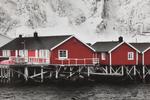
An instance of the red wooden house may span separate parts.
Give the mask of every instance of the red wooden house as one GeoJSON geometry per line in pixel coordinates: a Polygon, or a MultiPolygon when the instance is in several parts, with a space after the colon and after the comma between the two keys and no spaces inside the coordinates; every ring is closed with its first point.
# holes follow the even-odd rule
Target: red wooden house
{"type": "Polygon", "coordinates": [[[91,46],[96,50],[97,54],[97,57],[101,60],[99,61],[101,65],[138,65],[138,55],[140,52],[140,51],[130,44],[125,42],[124,43],[122,36],[121,38],[120,36],[119,41],[115,41],[103,42],[97,42],[91,46]]]}
{"type": "Polygon", "coordinates": [[[74,36],[70,35],[58,36],[45,36],[41,37],[36,33],[34,33],[34,37],[22,37],[20,34],[19,38],[17,38],[5,45],[0,48],[0,56],[5,58],[7,57],[10,59],[20,63],[21,62],[25,62],[31,64],[64,64],[62,65],[69,64],[89,64],[93,64],[96,58],[95,59],[94,53],[95,53],[93,48],[86,44],[81,41],[74,36]]]}
{"type": "Polygon", "coordinates": [[[143,65],[148,65],[149,67],[150,63],[150,47],[149,47],[142,52],[143,58],[142,59],[143,65]]]}
{"type": "Polygon", "coordinates": [[[149,61],[150,57],[150,52],[149,51],[150,43],[129,43],[132,45],[136,48],[141,52],[139,55],[138,64],[141,65],[150,65],[150,59],[149,61]]]}

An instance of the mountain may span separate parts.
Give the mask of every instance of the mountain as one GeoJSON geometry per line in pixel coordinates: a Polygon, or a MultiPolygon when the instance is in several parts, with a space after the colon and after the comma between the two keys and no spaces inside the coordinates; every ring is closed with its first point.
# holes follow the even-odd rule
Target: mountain
{"type": "Polygon", "coordinates": [[[124,37],[125,40],[130,41],[149,41],[150,23],[150,0],[0,0],[0,33],[4,35],[9,35],[7,36],[15,37],[22,33],[25,36],[31,36],[35,30],[41,35],[47,35],[70,34],[74,34],[86,42],[94,42],[98,40],[116,40],[120,35],[124,37]]]}

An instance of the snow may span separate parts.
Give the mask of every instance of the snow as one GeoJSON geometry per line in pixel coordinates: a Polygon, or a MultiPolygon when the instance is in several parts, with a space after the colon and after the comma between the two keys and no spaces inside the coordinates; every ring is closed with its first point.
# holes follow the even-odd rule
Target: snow
{"type": "Polygon", "coordinates": [[[3,21],[0,21],[0,33],[5,34],[9,36],[14,38],[21,34],[25,36],[33,36],[33,34],[36,30],[41,36],[54,35],[73,34],[75,35],[85,42],[89,42],[93,43],[97,41],[113,41],[118,40],[118,36],[123,36],[125,41],[130,42],[140,41],[141,42],[149,41],[150,37],[146,35],[139,35],[144,31],[150,31],[150,5],[149,0],[106,0],[105,5],[106,8],[104,12],[104,0],[0,0],[0,12],[2,11],[4,13],[0,13],[0,19],[5,18],[3,21]],[[102,17],[102,13],[108,13],[103,19],[102,17]]]}

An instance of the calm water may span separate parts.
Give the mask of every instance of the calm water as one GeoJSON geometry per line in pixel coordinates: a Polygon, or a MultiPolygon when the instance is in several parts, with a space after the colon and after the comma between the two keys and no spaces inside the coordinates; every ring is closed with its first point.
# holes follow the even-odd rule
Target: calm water
{"type": "Polygon", "coordinates": [[[78,84],[80,83],[70,84],[63,84],[61,81],[60,83],[56,85],[53,83],[54,84],[42,85],[28,85],[16,86],[18,85],[12,86],[0,86],[0,100],[150,100],[150,84],[134,84],[136,83],[130,84],[124,84],[120,85],[120,83],[113,84],[99,83],[92,83],[88,84],[86,83],[78,84]]]}

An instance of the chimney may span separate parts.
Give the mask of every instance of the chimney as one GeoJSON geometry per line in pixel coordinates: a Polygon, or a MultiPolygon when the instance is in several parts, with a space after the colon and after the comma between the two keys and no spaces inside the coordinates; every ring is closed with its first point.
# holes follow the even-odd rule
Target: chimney
{"type": "Polygon", "coordinates": [[[89,46],[91,46],[93,44],[89,43],[85,43],[89,46]]]}
{"type": "Polygon", "coordinates": [[[124,37],[120,36],[118,41],[121,43],[122,41],[123,43],[123,38],[124,37]]]}
{"type": "Polygon", "coordinates": [[[21,33],[19,36],[20,40],[22,37],[21,33]]]}
{"type": "Polygon", "coordinates": [[[38,37],[38,33],[36,32],[34,32],[34,37],[37,38],[38,37]]]}

